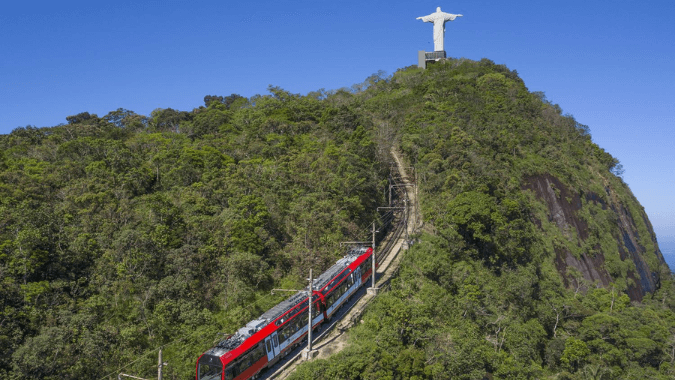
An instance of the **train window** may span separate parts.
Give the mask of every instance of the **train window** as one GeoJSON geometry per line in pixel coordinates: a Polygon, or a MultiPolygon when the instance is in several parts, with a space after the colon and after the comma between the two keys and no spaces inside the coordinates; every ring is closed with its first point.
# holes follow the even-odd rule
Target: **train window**
{"type": "Polygon", "coordinates": [[[293,319],[283,327],[283,329],[279,331],[279,335],[282,342],[285,341],[294,334],[296,330],[295,327],[295,319],[293,319]]]}
{"type": "Polygon", "coordinates": [[[199,363],[199,380],[220,380],[222,372],[222,367],[213,365],[199,363]]]}
{"type": "Polygon", "coordinates": [[[234,363],[230,366],[231,374],[232,374],[233,378],[237,376],[241,373],[241,361],[237,361],[239,362],[234,363]]]}
{"type": "Polygon", "coordinates": [[[262,344],[259,344],[254,350],[251,355],[251,364],[255,363],[259,360],[265,355],[264,351],[263,346],[262,344]]]}
{"type": "MultiPolygon", "coordinates": [[[[254,364],[264,356],[265,356],[264,348],[263,344],[260,344],[254,348],[244,355],[235,363],[228,367],[226,374],[226,380],[230,380],[237,376],[246,370],[254,364]]],[[[269,344],[271,342],[267,341],[268,348],[271,348],[269,344]]],[[[216,380],[216,378],[212,379],[216,380]]]]}
{"type": "Polygon", "coordinates": [[[261,343],[256,350],[257,360],[258,360],[264,356],[265,356],[265,352],[264,351],[263,346],[261,343]]]}
{"type": "Polygon", "coordinates": [[[268,340],[266,343],[267,347],[267,351],[268,353],[272,352],[271,340],[268,340]]]}

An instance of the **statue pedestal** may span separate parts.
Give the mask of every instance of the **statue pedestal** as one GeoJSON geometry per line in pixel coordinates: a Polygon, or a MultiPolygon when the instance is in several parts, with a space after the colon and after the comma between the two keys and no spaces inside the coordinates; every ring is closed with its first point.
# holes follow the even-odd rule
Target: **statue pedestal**
{"type": "Polygon", "coordinates": [[[423,69],[427,69],[426,68],[428,62],[434,62],[443,59],[447,58],[446,51],[436,51],[432,52],[418,51],[418,67],[423,69]]]}

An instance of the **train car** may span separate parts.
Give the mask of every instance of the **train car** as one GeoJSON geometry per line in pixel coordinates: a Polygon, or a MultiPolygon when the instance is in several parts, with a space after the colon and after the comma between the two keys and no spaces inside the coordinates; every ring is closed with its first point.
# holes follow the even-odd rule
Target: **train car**
{"type": "MultiPolygon", "coordinates": [[[[305,290],[299,291],[241,328],[234,334],[226,338],[200,356],[196,365],[196,380],[240,380],[256,378],[263,370],[270,367],[305,339],[308,331],[309,287],[305,290]]],[[[353,248],[347,255],[314,280],[312,290],[312,329],[330,319],[335,313],[367,280],[372,271],[371,260],[372,248],[353,248]]]]}

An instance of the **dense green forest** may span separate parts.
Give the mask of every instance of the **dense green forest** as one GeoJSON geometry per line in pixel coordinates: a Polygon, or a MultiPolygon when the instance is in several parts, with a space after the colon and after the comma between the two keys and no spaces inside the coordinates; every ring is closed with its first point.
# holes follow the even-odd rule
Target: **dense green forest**
{"type": "Polygon", "coordinates": [[[160,108],[147,117],[120,109],[101,117],[84,113],[67,118],[67,124],[48,128],[21,127],[0,138],[0,276],[3,285],[0,296],[0,379],[98,379],[138,360],[124,372],[149,377],[156,372],[157,348],[164,345],[165,379],[194,379],[194,366],[199,355],[214,344],[221,332],[230,333],[285,297],[269,295],[273,286],[300,287],[310,267],[323,270],[344,254],[338,242],[366,237],[377,206],[383,204],[382,180],[385,176],[369,120],[340,103],[353,94],[346,92],[328,99],[321,93],[299,96],[271,87],[269,95],[246,99],[239,96],[206,96],[206,106],[187,112],[160,108]]]}
{"type": "Polygon", "coordinates": [[[343,254],[338,242],[366,238],[377,207],[383,204],[392,146],[416,167],[424,226],[405,255],[390,291],[379,296],[350,335],[350,346],[332,358],[304,364],[294,378],[433,379],[456,378],[672,378],[675,374],[675,286],[643,209],[621,179],[620,162],[592,142],[588,129],[539,93],[530,93],[516,72],[492,62],[448,59],[423,70],[411,66],[388,76],[378,72],[353,88],[296,95],[273,86],[265,96],[206,96],[203,106],[190,111],[159,109],[147,117],[121,108],[102,117],[85,112],[65,118],[68,123],[48,128],[24,127],[0,137],[0,379],[114,379],[120,371],[150,378],[156,373],[157,349],[164,346],[165,379],[193,379],[195,359],[224,333],[230,333],[285,297],[270,295],[271,287],[300,287],[308,269],[323,270],[343,254]]]}
{"type": "Polygon", "coordinates": [[[618,161],[591,141],[588,127],[580,124],[539,93],[530,93],[516,72],[488,61],[446,60],[423,71],[411,67],[378,82],[353,99],[353,106],[370,113],[377,126],[395,129],[396,145],[418,171],[420,201],[425,224],[401,262],[400,272],[388,292],[379,296],[350,335],[350,346],[329,359],[304,364],[294,375],[293,379],[493,379],[538,378],[573,379],[675,378],[675,287],[644,211],[620,177],[622,170],[618,161]]]}

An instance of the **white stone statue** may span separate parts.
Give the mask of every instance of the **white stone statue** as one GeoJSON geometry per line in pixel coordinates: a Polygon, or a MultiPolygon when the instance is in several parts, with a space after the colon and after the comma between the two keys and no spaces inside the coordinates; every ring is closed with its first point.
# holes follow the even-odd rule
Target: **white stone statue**
{"type": "Polygon", "coordinates": [[[434,46],[434,51],[444,51],[444,45],[445,23],[448,21],[454,21],[458,17],[462,17],[462,14],[451,14],[442,12],[440,7],[437,7],[436,12],[426,16],[421,17],[417,17],[418,20],[422,20],[424,22],[430,22],[434,24],[433,30],[434,46]]]}

